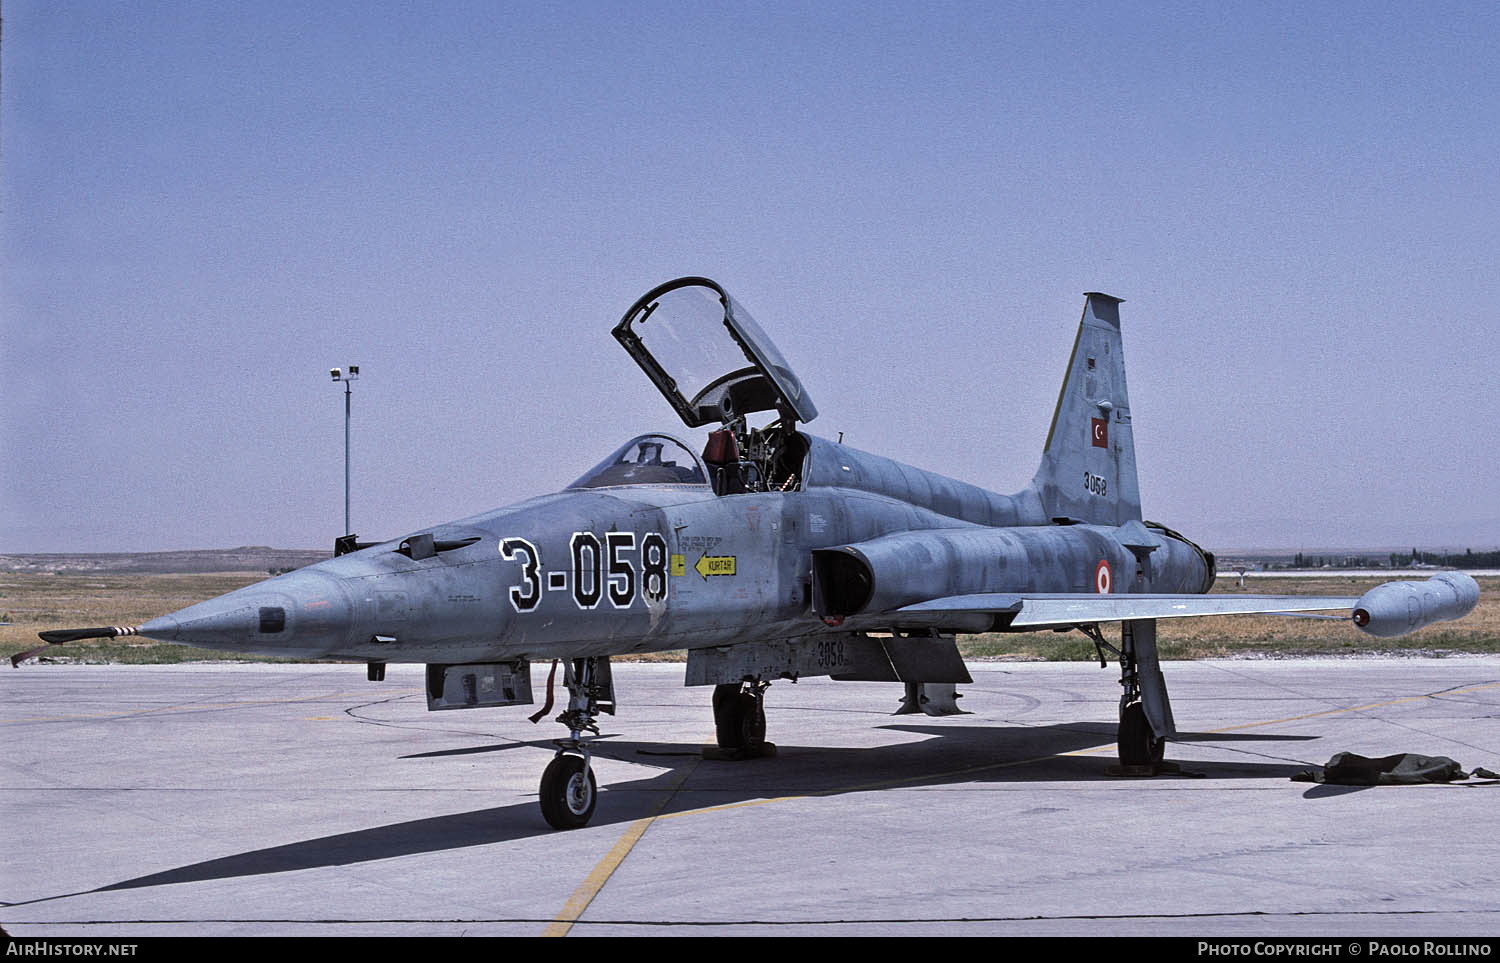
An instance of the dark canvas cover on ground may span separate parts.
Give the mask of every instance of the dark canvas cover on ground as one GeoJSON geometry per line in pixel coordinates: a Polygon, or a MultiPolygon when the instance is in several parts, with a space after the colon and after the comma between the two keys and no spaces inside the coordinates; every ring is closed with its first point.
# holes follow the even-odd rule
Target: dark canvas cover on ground
{"type": "Polygon", "coordinates": [[[1470,778],[1457,762],[1447,757],[1431,757],[1410,753],[1371,758],[1348,752],[1339,752],[1331,758],[1321,773],[1310,770],[1299,774],[1293,779],[1334,784],[1371,786],[1382,784],[1403,785],[1450,782],[1470,778]]]}

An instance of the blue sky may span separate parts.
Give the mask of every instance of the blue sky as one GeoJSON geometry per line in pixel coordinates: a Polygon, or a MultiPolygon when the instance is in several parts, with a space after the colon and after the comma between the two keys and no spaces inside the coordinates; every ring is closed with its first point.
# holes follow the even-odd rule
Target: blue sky
{"type": "Polygon", "coordinates": [[[10,3],[0,51],[0,551],[132,551],[241,545],[326,546],[342,526],[342,401],[326,370],[361,364],[354,395],[354,528],[384,538],[560,487],[635,432],[665,427],[697,443],[607,333],[631,302],[655,283],[688,273],[715,277],[753,313],[797,370],[823,414],[808,430],[1005,492],[1023,488],[1034,470],[1086,289],[1120,295],[1145,513],[1215,548],[1500,544],[1500,424],[1490,409],[1500,337],[1500,9],[1484,4],[1031,4],[10,3]]]}

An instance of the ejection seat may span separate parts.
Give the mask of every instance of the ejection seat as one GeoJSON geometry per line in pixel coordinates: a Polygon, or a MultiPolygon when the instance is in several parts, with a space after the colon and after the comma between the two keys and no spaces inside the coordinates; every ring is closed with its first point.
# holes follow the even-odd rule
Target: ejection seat
{"type": "Polygon", "coordinates": [[[732,432],[726,429],[711,431],[703,453],[703,460],[709,472],[711,484],[716,495],[738,494],[748,491],[744,476],[744,465],[740,460],[737,442],[732,432]]]}

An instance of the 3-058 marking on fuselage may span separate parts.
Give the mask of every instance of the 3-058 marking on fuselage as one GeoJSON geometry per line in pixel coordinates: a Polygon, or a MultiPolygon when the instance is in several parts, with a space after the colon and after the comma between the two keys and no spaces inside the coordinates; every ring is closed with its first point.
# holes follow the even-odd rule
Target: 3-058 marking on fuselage
{"type": "MultiPolygon", "coordinates": [[[[639,596],[651,604],[661,603],[667,596],[669,555],[664,537],[658,532],[648,532],[638,538],[635,532],[607,532],[603,537],[587,531],[573,533],[569,541],[572,579],[566,569],[548,571],[545,583],[546,591],[568,592],[578,609],[587,611],[597,608],[607,599],[610,607],[621,610],[631,608],[639,596]]],[[[520,562],[520,579],[507,593],[515,612],[524,613],[535,611],[542,598],[544,584],[540,576],[541,554],[533,543],[519,536],[500,540],[499,550],[503,559],[520,562]]]]}
{"type": "Polygon", "coordinates": [[[1085,476],[1084,487],[1085,491],[1094,496],[1103,497],[1107,496],[1107,481],[1103,477],[1094,475],[1089,472],[1085,472],[1085,476]]]}

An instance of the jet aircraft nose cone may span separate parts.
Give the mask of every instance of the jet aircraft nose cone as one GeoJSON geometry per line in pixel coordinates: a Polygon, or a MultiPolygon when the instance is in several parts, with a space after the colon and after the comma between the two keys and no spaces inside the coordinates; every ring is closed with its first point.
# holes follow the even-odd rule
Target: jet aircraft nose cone
{"type": "Polygon", "coordinates": [[[180,626],[177,620],[171,616],[163,616],[148,621],[139,627],[139,634],[145,636],[162,641],[176,641],[180,626]]]}
{"type": "Polygon", "coordinates": [[[339,578],[308,568],[273,578],[149,621],[140,627],[140,634],[160,640],[212,649],[273,655],[318,656],[344,644],[351,628],[352,606],[339,578]]]}
{"type": "Polygon", "coordinates": [[[249,598],[239,596],[241,591],[194,605],[167,616],[152,620],[141,627],[140,634],[161,640],[177,642],[205,647],[233,649],[246,642],[257,628],[255,607],[249,605],[249,598]]]}

